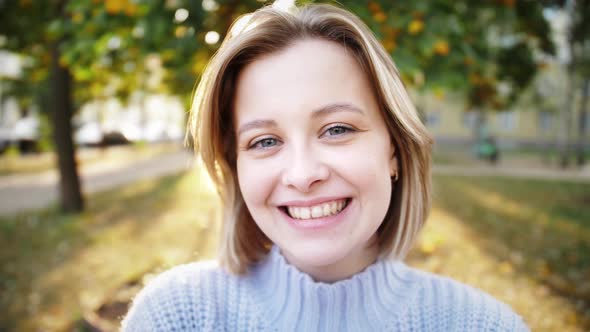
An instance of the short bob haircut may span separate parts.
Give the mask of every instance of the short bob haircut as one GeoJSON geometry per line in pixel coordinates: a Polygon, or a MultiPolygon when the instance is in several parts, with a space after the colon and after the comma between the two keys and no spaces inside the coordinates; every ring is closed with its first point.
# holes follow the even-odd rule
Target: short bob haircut
{"type": "Polygon", "coordinates": [[[384,49],[366,25],[352,13],[331,5],[321,4],[311,4],[289,12],[268,6],[240,18],[232,26],[221,46],[207,66],[196,89],[189,119],[187,138],[192,138],[195,143],[195,150],[202,160],[222,200],[223,207],[222,234],[219,253],[220,265],[233,274],[246,273],[249,267],[267,254],[272,244],[259,228],[251,216],[243,200],[238,183],[236,167],[237,154],[235,130],[233,126],[233,102],[237,77],[241,69],[261,57],[280,51],[303,39],[319,39],[339,44],[355,58],[372,83],[374,93],[397,155],[399,177],[393,188],[388,211],[378,230],[377,240],[381,257],[386,256],[396,259],[403,259],[411,247],[430,210],[431,194],[430,158],[433,140],[420,120],[391,57],[384,49]]]}

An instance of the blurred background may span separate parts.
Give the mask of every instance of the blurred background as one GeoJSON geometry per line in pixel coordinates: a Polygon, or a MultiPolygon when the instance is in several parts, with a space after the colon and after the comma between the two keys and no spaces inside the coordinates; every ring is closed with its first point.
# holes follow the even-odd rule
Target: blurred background
{"type": "MultiPolygon", "coordinates": [[[[219,204],[209,180],[183,140],[192,91],[211,55],[216,51],[233,21],[266,4],[288,9],[294,1],[165,0],[0,0],[0,331],[115,331],[134,294],[154,275],[179,263],[213,258],[217,243],[219,204]]],[[[434,154],[434,206],[428,222],[408,260],[409,265],[455,278],[484,290],[512,306],[535,331],[590,331],[590,144],[588,106],[590,83],[590,0],[476,0],[342,1],[338,3],[359,15],[374,32],[395,61],[424,122],[436,139],[434,154]]]]}

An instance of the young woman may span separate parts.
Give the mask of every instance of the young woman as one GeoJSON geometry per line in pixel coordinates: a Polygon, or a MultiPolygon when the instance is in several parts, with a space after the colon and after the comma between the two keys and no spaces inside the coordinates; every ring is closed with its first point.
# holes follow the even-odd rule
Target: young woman
{"type": "Polygon", "coordinates": [[[309,5],[289,13],[266,7],[252,14],[246,24],[234,27],[207,68],[196,91],[190,124],[198,152],[221,195],[224,212],[219,264],[193,263],[176,267],[156,277],[136,298],[122,325],[125,331],[527,331],[526,325],[511,309],[483,292],[449,279],[412,269],[402,262],[427,217],[430,205],[430,158],[432,139],[419,119],[390,57],[365,25],[353,13],[328,5],[309,5]]]}

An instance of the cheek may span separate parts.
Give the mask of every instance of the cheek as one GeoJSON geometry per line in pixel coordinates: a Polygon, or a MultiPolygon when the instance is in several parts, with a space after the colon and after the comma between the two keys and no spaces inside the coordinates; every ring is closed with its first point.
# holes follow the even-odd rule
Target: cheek
{"type": "Polygon", "coordinates": [[[335,166],[338,170],[338,172],[357,192],[363,206],[371,207],[372,212],[379,214],[385,213],[390,201],[392,187],[390,175],[390,165],[386,153],[377,155],[373,152],[379,149],[369,149],[363,148],[340,156],[340,160],[335,166]]]}
{"type": "Polygon", "coordinates": [[[363,162],[358,164],[354,171],[354,178],[351,178],[351,181],[356,181],[357,186],[364,196],[372,200],[376,200],[389,199],[390,195],[391,185],[389,174],[389,168],[385,161],[377,159],[370,159],[366,157],[363,162]]]}
{"type": "Polygon", "coordinates": [[[256,162],[248,159],[238,157],[237,166],[237,173],[239,186],[244,200],[247,206],[251,211],[256,208],[257,205],[264,204],[270,193],[271,187],[271,175],[267,172],[262,171],[256,162]]]}
{"type": "MultiPolygon", "coordinates": [[[[357,186],[360,191],[360,202],[363,212],[363,216],[370,226],[368,230],[375,231],[377,230],[370,227],[378,227],[384,219],[390,204],[392,188],[391,179],[389,175],[389,168],[385,161],[380,158],[377,160],[371,160],[372,167],[367,167],[358,173],[361,175],[358,179],[357,186]]],[[[368,160],[366,164],[370,164],[368,160]]]]}
{"type": "Polygon", "coordinates": [[[377,183],[381,183],[389,180],[390,166],[384,152],[382,155],[375,154],[376,151],[383,151],[379,149],[368,149],[363,146],[359,148],[339,153],[338,155],[332,156],[331,160],[337,160],[337,162],[333,162],[334,168],[338,169],[341,174],[361,188],[373,186],[377,183]]]}

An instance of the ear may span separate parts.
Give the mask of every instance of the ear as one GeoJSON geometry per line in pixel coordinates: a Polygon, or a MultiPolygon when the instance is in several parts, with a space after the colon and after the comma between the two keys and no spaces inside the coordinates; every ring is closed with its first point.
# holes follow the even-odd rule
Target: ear
{"type": "Polygon", "coordinates": [[[393,151],[392,156],[390,160],[390,176],[392,177],[399,171],[399,167],[398,158],[396,154],[395,147],[392,148],[393,151]]]}

